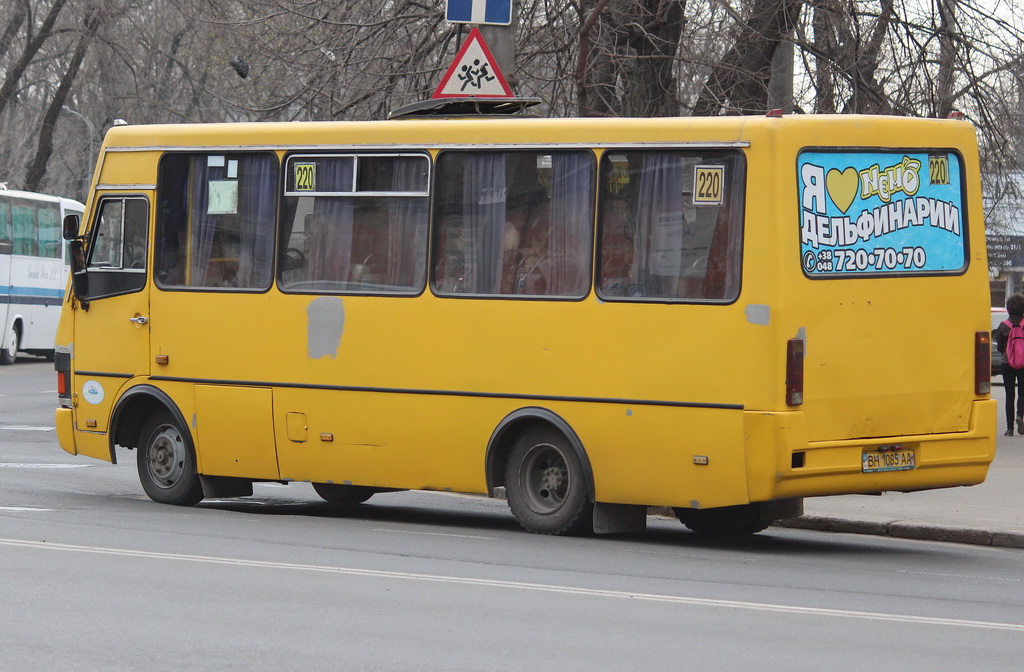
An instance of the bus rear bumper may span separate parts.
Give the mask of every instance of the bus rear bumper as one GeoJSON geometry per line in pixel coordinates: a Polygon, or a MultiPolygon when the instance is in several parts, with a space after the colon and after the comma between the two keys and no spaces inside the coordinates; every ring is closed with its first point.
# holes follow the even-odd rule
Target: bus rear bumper
{"type": "Polygon", "coordinates": [[[802,412],[763,413],[751,412],[746,413],[747,442],[748,488],[751,501],[764,501],[798,497],[919,490],[948,487],[976,485],[984,481],[995,452],[995,433],[998,401],[990,399],[974,401],[969,430],[965,432],[813,442],[806,441],[806,431],[802,412]],[[912,452],[913,465],[887,471],[869,471],[865,465],[865,453],[884,453],[888,451],[912,452]]]}

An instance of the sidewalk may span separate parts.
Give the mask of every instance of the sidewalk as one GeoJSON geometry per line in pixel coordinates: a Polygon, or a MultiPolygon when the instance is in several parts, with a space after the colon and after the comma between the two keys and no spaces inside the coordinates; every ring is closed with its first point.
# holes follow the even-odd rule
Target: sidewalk
{"type": "Polygon", "coordinates": [[[1024,548],[1024,436],[1003,437],[1003,416],[1004,392],[1000,377],[995,377],[992,395],[999,403],[997,451],[986,481],[980,485],[909,493],[889,492],[879,496],[853,495],[805,499],[804,517],[778,522],[780,526],[787,527],[853,533],[1020,548],[1024,548]]]}

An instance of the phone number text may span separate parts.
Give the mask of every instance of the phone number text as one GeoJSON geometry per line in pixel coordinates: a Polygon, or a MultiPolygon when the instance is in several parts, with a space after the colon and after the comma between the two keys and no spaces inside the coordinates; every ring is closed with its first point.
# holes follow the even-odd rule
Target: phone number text
{"type": "Polygon", "coordinates": [[[847,249],[823,250],[816,253],[811,251],[806,252],[803,257],[804,270],[808,273],[834,273],[872,271],[906,270],[925,269],[927,261],[926,250],[922,247],[884,248],[879,247],[872,250],[862,249],[851,250],[847,249]]]}

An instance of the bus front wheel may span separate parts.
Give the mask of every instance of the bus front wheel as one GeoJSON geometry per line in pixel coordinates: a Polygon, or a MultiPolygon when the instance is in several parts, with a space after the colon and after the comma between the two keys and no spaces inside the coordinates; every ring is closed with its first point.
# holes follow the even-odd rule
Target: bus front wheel
{"type": "Polygon", "coordinates": [[[346,505],[356,505],[367,501],[376,491],[372,488],[363,486],[340,484],[318,483],[311,483],[317,494],[325,501],[333,504],[346,505]]]}
{"type": "Polygon", "coordinates": [[[514,516],[521,526],[528,531],[541,534],[582,534],[592,530],[593,505],[590,501],[580,459],[561,433],[551,428],[536,428],[527,431],[516,440],[507,463],[505,485],[508,504],[514,516]]]}
{"type": "Polygon", "coordinates": [[[5,365],[10,365],[15,363],[17,353],[20,346],[19,342],[20,338],[17,326],[12,325],[7,335],[7,346],[0,351],[0,364],[5,365]]]}
{"type": "Polygon", "coordinates": [[[194,505],[203,499],[202,485],[197,473],[195,455],[187,433],[181,429],[171,414],[167,412],[159,412],[148,420],[142,430],[138,450],[137,462],[140,481],[147,495],[156,502],[175,505],[188,506],[194,505]]]}

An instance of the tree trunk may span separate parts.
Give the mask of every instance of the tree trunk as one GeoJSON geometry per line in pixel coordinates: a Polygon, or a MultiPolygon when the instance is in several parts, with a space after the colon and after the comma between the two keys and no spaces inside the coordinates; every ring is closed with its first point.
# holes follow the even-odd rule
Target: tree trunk
{"type": "Polygon", "coordinates": [[[57,119],[66,101],[90,45],[101,23],[100,10],[87,17],[84,31],[80,37],[68,66],[61,78],[60,83],[46,111],[41,126],[37,151],[26,174],[25,187],[27,191],[38,191],[46,174],[46,168],[53,149],[53,135],[57,119]]]}
{"type": "Polygon", "coordinates": [[[768,85],[770,80],[772,59],[779,45],[793,30],[802,5],[802,0],[752,0],[751,10],[747,19],[743,23],[736,41],[720,62],[715,65],[694,108],[694,115],[713,116],[723,113],[734,114],[764,113],[768,108],[768,85]]]}
{"type": "Polygon", "coordinates": [[[938,34],[940,48],[939,53],[939,67],[936,84],[936,116],[940,118],[948,117],[949,113],[954,109],[954,85],[955,61],[957,54],[957,35],[956,28],[957,0],[938,0],[938,7],[940,22],[938,34]]]}
{"type": "Polygon", "coordinates": [[[8,72],[0,88],[0,115],[4,111],[20,79],[45,41],[52,35],[53,27],[67,0],[55,0],[46,18],[34,38],[28,42],[24,51],[15,64],[8,72]]]}

